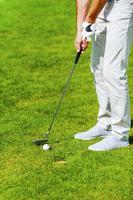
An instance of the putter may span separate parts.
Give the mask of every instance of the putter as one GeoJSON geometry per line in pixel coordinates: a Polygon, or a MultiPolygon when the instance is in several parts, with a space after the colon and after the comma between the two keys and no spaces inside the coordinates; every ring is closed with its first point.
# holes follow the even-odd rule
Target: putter
{"type": "Polygon", "coordinates": [[[47,132],[45,133],[44,134],[44,139],[40,139],[36,140],[33,141],[34,144],[39,146],[42,145],[48,144],[48,137],[51,132],[52,127],[58,112],[60,108],[62,102],[67,90],[69,84],[75,69],[76,65],[77,64],[80,57],[82,50],[82,46],[79,52],[77,52],[76,58],[75,56],[74,64],[73,68],[72,68],[68,79],[63,91],[59,102],[54,113],[49,127],[47,132]]]}

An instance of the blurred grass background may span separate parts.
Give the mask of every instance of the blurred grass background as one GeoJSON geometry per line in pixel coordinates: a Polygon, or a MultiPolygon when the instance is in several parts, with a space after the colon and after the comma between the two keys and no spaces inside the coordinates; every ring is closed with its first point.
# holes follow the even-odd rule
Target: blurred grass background
{"type": "MultiPolygon", "coordinates": [[[[94,88],[92,75],[89,69],[90,55],[90,48],[83,54],[77,67],[59,114],[50,137],[50,142],[53,146],[53,150],[46,152],[39,148],[32,145],[32,140],[43,137],[43,133],[47,130],[52,115],[72,66],[75,55],[74,41],[76,32],[75,19],[75,1],[65,0],[52,0],[48,1],[44,0],[0,0],[0,104],[0,200],[32,200],[126,200],[133,200],[133,164],[132,160],[133,156],[133,147],[131,144],[128,148],[107,152],[88,152],[87,147],[100,139],[87,142],[73,140],[73,134],[77,132],[88,129],[96,123],[96,118],[98,110],[98,105],[94,88]]],[[[133,115],[133,49],[130,56],[128,72],[131,102],[131,115],[133,115]]],[[[133,135],[132,128],[129,136],[133,135]]]]}

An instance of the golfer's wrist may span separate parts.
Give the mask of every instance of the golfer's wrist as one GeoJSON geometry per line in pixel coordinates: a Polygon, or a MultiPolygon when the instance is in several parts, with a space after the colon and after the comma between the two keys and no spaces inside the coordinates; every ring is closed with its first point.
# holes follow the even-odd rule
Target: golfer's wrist
{"type": "Polygon", "coordinates": [[[82,31],[82,24],[83,23],[77,25],[77,33],[81,33],[82,31]]]}
{"type": "Polygon", "coordinates": [[[82,30],[83,28],[79,29],[77,29],[76,36],[76,37],[80,37],[82,34],[82,30]]]}
{"type": "Polygon", "coordinates": [[[91,17],[87,16],[85,20],[85,22],[87,22],[91,24],[94,24],[96,19],[91,17]]]}

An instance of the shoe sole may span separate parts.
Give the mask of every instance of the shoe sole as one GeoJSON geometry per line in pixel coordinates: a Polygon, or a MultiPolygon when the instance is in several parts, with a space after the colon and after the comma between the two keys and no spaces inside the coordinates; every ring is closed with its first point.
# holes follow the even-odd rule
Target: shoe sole
{"type": "Polygon", "coordinates": [[[88,146],[88,150],[93,151],[105,151],[114,150],[119,148],[123,148],[129,146],[129,144],[125,144],[127,145],[120,146],[114,147],[116,148],[104,149],[99,150],[93,149],[89,149],[89,148],[88,146]]]}
{"type": "Polygon", "coordinates": [[[88,139],[84,138],[78,138],[74,137],[74,139],[85,140],[85,141],[89,140],[87,141],[91,140],[92,140],[99,137],[104,138],[106,138],[108,135],[103,136],[103,135],[94,137],[90,138],[86,138],[88,139]]]}

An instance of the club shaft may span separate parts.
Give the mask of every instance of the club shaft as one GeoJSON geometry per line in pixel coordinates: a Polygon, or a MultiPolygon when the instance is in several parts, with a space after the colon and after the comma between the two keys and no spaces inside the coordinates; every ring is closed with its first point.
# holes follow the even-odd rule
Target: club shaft
{"type": "Polygon", "coordinates": [[[49,128],[47,132],[48,133],[45,133],[44,137],[46,138],[42,140],[36,140],[32,142],[37,145],[42,145],[46,143],[47,142],[48,144],[48,137],[50,133],[55,119],[60,107],[62,102],[65,95],[71,79],[75,69],[76,65],[77,64],[80,57],[82,51],[82,47],[81,47],[79,52],[77,52],[77,55],[76,55],[73,67],[71,71],[68,79],[66,84],[64,88],[59,102],[53,115],[49,128]]]}
{"type": "Polygon", "coordinates": [[[61,97],[56,109],[52,118],[51,123],[49,127],[48,132],[50,133],[52,127],[57,114],[60,108],[62,102],[66,93],[68,87],[72,76],[73,74],[77,63],[74,63],[74,65],[71,71],[68,79],[64,89],[62,93],[61,97]]]}

